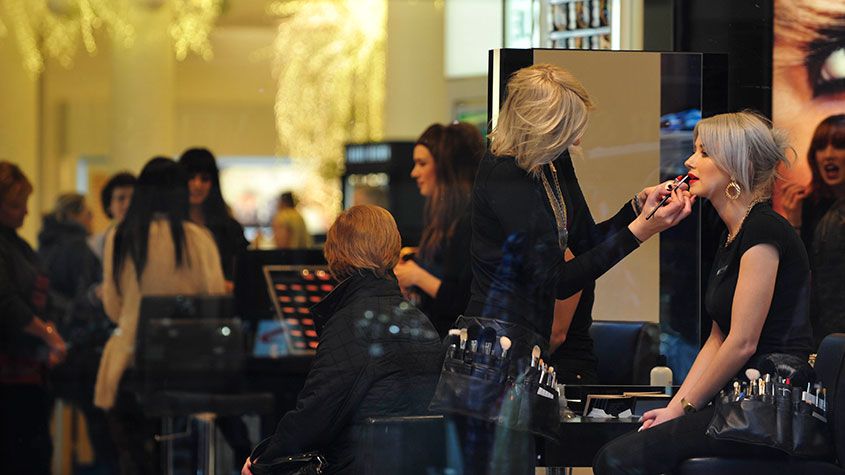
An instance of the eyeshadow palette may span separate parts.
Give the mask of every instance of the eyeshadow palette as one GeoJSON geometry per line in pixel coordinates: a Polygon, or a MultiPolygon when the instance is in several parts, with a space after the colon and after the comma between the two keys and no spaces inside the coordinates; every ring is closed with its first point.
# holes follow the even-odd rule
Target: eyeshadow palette
{"type": "Polygon", "coordinates": [[[326,295],[334,289],[335,283],[326,266],[278,265],[269,265],[262,268],[271,299],[286,342],[288,354],[313,354],[318,346],[318,335],[316,326],[310,312],[310,307],[317,303],[326,295]]]}

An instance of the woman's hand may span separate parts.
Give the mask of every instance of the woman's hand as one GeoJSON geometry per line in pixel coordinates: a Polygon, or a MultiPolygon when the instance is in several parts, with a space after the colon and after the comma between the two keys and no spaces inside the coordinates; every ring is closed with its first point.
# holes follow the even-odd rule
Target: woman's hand
{"type": "Polygon", "coordinates": [[[417,285],[420,275],[426,271],[411,259],[407,260],[401,261],[393,268],[401,289],[406,289],[411,287],[417,285]]]}
{"type": "Polygon", "coordinates": [[[426,293],[429,297],[434,298],[437,296],[441,283],[440,279],[436,277],[420,266],[413,260],[400,261],[395,267],[394,271],[403,294],[407,294],[408,289],[412,287],[416,287],[426,293]]]}
{"type": "Polygon", "coordinates": [[[642,431],[674,419],[683,415],[683,411],[682,406],[670,403],[667,407],[651,410],[646,412],[641,419],[643,423],[639,430],[642,431]]]}
{"type": "Polygon", "coordinates": [[[802,205],[803,201],[810,192],[810,187],[794,182],[788,184],[783,187],[782,192],[781,204],[786,218],[793,227],[800,227],[802,223],[802,205]]]}
{"type": "Polygon", "coordinates": [[[241,475],[253,475],[251,471],[251,462],[248,456],[243,466],[241,471],[241,475]]]}
{"type": "Polygon", "coordinates": [[[628,226],[631,231],[642,243],[656,234],[675,225],[690,214],[692,205],[695,201],[695,197],[690,194],[686,186],[670,189],[671,182],[667,182],[659,186],[653,187],[651,192],[643,207],[642,213],[628,226]],[[645,219],[654,209],[658,207],[661,200],[668,195],[672,195],[663,207],[659,208],[650,219],[645,219]]]}
{"type": "Polygon", "coordinates": [[[48,347],[49,351],[48,358],[48,366],[52,368],[64,361],[67,355],[67,350],[65,342],[52,323],[46,323],[45,328],[46,332],[42,339],[48,347]]]}

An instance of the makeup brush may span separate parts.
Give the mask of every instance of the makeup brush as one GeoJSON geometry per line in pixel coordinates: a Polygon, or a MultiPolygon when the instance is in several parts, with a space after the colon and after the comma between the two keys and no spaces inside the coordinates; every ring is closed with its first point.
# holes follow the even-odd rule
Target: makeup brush
{"type": "Polygon", "coordinates": [[[462,328],[461,330],[460,328],[460,348],[462,351],[466,349],[466,344],[468,337],[468,331],[466,328],[462,328]]]}
{"type": "Polygon", "coordinates": [[[754,396],[755,390],[758,386],[757,381],[761,375],[759,370],[753,368],[749,368],[745,370],[745,374],[749,381],[749,385],[748,392],[749,396],[754,396]]]}
{"type": "Polygon", "coordinates": [[[461,329],[450,329],[447,336],[449,347],[448,353],[449,357],[454,358],[460,341],[461,329]]]}
{"type": "MultiPolygon", "coordinates": [[[[665,205],[668,200],[671,196],[671,194],[667,194],[649,214],[644,218],[647,220],[651,219],[658,209],[665,205]]],[[[682,177],[677,177],[671,186],[673,190],[685,183],[690,179],[688,174],[682,177]]]]}
{"type": "Polygon", "coordinates": [[[491,355],[494,344],[496,340],[496,332],[494,328],[488,327],[484,327],[481,331],[479,337],[481,352],[485,355],[491,355]]]}
{"type": "Polygon", "coordinates": [[[536,367],[540,359],[541,351],[539,346],[535,345],[532,350],[531,363],[531,368],[536,367]]]}
{"type": "Polygon", "coordinates": [[[468,338],[470,342],[470,352],[477,352],[478,346],[478,338],[481,331],[481,326],[477,324],[471,324],[468,328],[467,332],[468,334],[468,338]]]}
{"type": "Polygon", "coordinates": [[[504,359],[507,355],[508,352],[511,347],[512,343],[511,339],[506,336],[501,336],[499,339],[500,345],[502,349],[501,358],[504,359]]]}

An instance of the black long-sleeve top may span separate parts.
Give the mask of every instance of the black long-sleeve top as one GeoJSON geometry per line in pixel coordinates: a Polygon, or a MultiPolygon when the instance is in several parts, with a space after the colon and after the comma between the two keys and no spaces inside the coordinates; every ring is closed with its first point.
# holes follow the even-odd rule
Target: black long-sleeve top
{"type": "Polygon", "coordinates": [[[48,301],[48,281],[35,251],[12,229],[0,226],[0,383],[42,384],[43,366],[38,360],[38,353],[43,344],[41,340],[24,332],[23,328],[31,322],[34,316],[42,316],[46,313],[48,301]]]}
{"type": "Polygon", "coordinates": [[[313,365],[298,398],[296,408],[285,415],[279,423],[268,456],[273,457],[315,450],[323,451],[329,463],[328,473],[362,474],[360,423],[371,417],[419,415],[427,413],[442,362],[440,338],[425,315],[402,298],[397,282],[391,278],[379,278],[369,273],[362,273],[346,280],[311,310],[318,324],[326,323],[320,332],[320,342],[313,365]]]}
{"type": "Polygon", "coordinates": [[[445,243],[431,262],[421,262],[422,266],[442,281],[436,296],[432,298],[422,292],[422,300],[419,307],[428,316],[440,335],[445,337],[459,315],[463,313],[469,300],[472,277],[470,250],[472,232],[469,206],[465,213],[460,217],[453,234],[445,243]]]}
{"type": "MultiPolygon", "coordinates": [[[[565,299],[589,285],[638,246],[638,241],[626,226],[636,217],[628,202],[609,220],[596,225],[591,215],[577,180],[569,153],[565,151],[554,161],[568,214],[569,243],[576,257],[565,263],[559,246],[554,215],[542,183],[517,166],[514,157],[498,157],[488,153],[481,162],[474,186],[472,208],[472,263],[473,279],[471,295],[466,314],[507,320],[524,325],[548,339],[551,332],[555,299],[565,299]]],[[[543,170],[553,187],[554,177],[546,166],[543,170]]],[[[574,322],[569,334],[580,331],[581,322],[574,322]]]]}
{"type": "Polygon", "coordinates": [[[235,265],[237,257],[246,250],[249,244],[244,235],[244,230],[242,225],[230,215],[224,218],[206,223],[206,226],[211,232],[217,245],[220,257],[225,280],[234,280],[235,265]]]}

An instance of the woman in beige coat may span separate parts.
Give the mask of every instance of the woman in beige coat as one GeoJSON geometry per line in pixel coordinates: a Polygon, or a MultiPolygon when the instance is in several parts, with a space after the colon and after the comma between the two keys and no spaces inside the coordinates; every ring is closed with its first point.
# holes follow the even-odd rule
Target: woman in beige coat
{"type": "Polygon", "coordinates": [[[126,451],[136,467],[152,463],[149,457],[134,450],[144,441],[129,441],[137,431],[127,417],[140,418],[137,406],[121,407],[122,398],[118,398],[121,379],[125,372],[133,363],[140,303],[144,295],[191,295],[224,293],[224,280],[217,248],[209,230],[187,221],[188,199],[187,174],[173,159],[153,158],[144,168],[138,180],[132,202],[125,218],[106,239],[104,258],[103,302],[107,314],[118,326],[105,346],[98,373],[95,389],[95,405],[110,411],[110,421],[115,431],[126,436],[117,436],[116,444],[126,451]]]}

